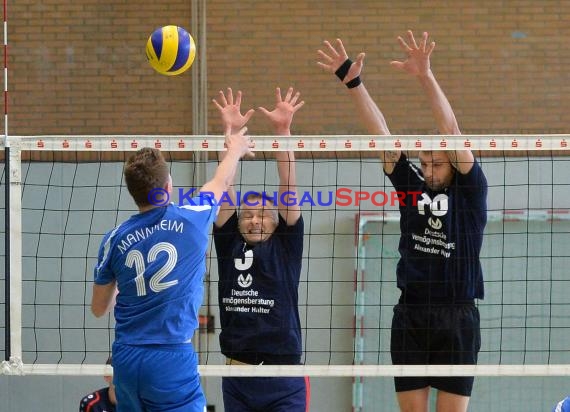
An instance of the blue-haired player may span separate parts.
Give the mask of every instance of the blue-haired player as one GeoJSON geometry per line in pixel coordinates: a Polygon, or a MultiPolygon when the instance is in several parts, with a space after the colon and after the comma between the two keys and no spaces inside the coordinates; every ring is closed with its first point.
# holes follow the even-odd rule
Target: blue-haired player
{"type": "MultiPolygon", "coordinates": [[[[219,278],[218,286],[221,324],[220,345],[228,365],[277,365],[300,364],[302,348],[301,328],[298,307],[298,292],[302,260],[304,230],[300,207],[295,199],[296,189],[295,160],[293,152],[276,152],[276,159],[279,178],[279,195],[275,201],[252,194],[241,207],[239,217],[236,211],[236,193],[232,187],[229,192],[232,202],[223,202],[214,229],[214,239],[217,255],[219,278]]],[[[309,407],[310,392],[308,377],[223,377],[222,385],[225,412],[263,411],[268,412],[306,412],[309,407]]],[[[271,111],[259,108],[270,121],[276,135],[289,136],[293,115],[305,102],[299,101],[300,93],[289,88],[284,98],[277,87],[275,108],[271,111]]],[[[235,100],[231,88],[226,93],[220,92],[219,101],[214,101],[221,115],[223,125],[234,130],[243,126],[253,114],[253,109],[244,115],[240,114],[241,92],[237,93],[235,100]]]]}
{"type": "Polygon", "coordinates": [[[203,296],[203,280],[209,231],[218,211],[217,203],[233,178],[240,158],[250,153],[253,144],[245,134],[245,128],[238,132],[226,133],[227,155],[218,167],[213,178],[202,187],[202,192],[209,192],[211,196],[195,200],[194,205],[180,207],[173,204],[156,206],[151,195],[153,190],[160,189],[172,193],[172,181],[168,166],[159,150],[148,148],[141,149],[126,161],[124,172],[127,187],[140,212],[106,234],[101,243],[95,274],[91,309],[96,317],[103,316],[114,307],[115,323],[115,340],[112,346],[114,378],[118,412],[159,411],[182,412],[204,412],[206,403],[199,381],[197,356],[192,348],[191,339],[198,324],[198,312],[203,296]]]}
{"type": "MultiPolygon", "coordinates": [[[[402,151],[379,152],[384,171],[396,189],[409,194],[420,191],[417,203],[408,199],[400,205],[400,259],[396,269],[397,285],[402,292],[392,318],[391,353],[393,364],[476,364],[480,347],[480,318],[474,299],[483,299],[483,276],[479,257],[486,223],[487,181],[481,168],[470,150],[419,152],[420,168],[413,165],[402,151]]],[[[437,389],[436,411],[466,412],[474,381],[474,377],[395,377],[395,388],[401,411],[429,411],[430,386],[437,389]]],[[[457,136],[461,132],[450,104],[436,80],[430,68],[430,56],[435,46],[434,42],[428,43],[428,34],[424,33],[418,45],[411,31],[407,31],[407,39],[397,38],[407,57],[405,61],[392,61],[392,66],[416,77],[426,94],[441,134],[457,136]]],[[[365,53],[360,53],[354,63],[349,59],[341,41],[337,39],[336,46],[325,41],[325,51],[319,50],[321,68],[337,75],[346,86],[359,114],[370,134],[390,135],[383,115],[368,93],[360,78],[365,53]]]]}

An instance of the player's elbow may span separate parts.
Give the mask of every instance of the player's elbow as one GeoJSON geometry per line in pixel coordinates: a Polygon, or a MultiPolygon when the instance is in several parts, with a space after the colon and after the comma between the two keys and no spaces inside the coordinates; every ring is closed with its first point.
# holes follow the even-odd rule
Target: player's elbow
{"type": "Polygon", "coordinates": [[[93,284],[93,293],[91,301],[91,310],[94,316],[100,317],[106,314],[114,307],[115,301],[115,297],[118,292],[115,285],[114,281],[110,283],[105,285],[101,285],[93,284]]]}
{"type": "Polygon", "coordinates": [[[91,307],[91,311],[95,317],[99,318],[103,316],[108,313],[108,307],[106,307],[106,306],[96,302],[92,302],[91,307]]]}

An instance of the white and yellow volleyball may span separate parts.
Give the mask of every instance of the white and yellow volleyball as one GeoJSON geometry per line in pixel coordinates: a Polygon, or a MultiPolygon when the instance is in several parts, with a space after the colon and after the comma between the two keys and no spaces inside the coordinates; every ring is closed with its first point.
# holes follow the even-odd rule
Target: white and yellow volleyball
{"type": "Polygon", "coordinates": [[[157,28],[148,39],[146,46],[146,53],[149,63],[155,70],[161,74],[170,76],[181,74],[191,67],[195,57],[196,52],[196,48],[194,40],[190,34],[183,28],[175,25],[170,25],[157,28]]]}

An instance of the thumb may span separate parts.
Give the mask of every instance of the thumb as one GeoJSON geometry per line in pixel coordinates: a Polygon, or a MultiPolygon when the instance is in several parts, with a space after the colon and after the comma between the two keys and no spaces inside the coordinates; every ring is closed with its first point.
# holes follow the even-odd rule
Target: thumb
{"type": "Polygon", "coordinates": [[[399,61],[391,61],[390,64],[393,67],[400,70],[403,70],[404,67],[404,63],[399,61]]]}
{"type": "Polygon", "coordinates": [[[266,108],[262,107],[258,107],[258,111],[259,109],[264,115],[268,116],[270,113],[266,108]]]}
{"type": "Polygon", "coordinates": [[[246,123],[248,122],[251,117],[252,117],[255,112],[254,108],[247,111],[244,116],[245,122],[246,123]]]}

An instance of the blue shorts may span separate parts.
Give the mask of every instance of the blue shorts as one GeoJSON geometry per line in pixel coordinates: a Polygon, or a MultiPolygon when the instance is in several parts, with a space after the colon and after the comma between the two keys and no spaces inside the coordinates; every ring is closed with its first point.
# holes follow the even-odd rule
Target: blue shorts
{"type": "Polygon", "coordinates": [[[117,412],[167,411],[172,412],[204,412],[206,403],[205,397],[201,389],[197,357],[191,344],[173,345],[156,345],[136,346],[117,344],[113,344],[112,356],[113,376],[117,400],[117,412]]]}
{"type": "Polygon", "coordinates": [[[308,377],[224,377],[222,380],[222,387],[225,412],[305,412],[309,410],[310,396],[310,383],[308,377]]]}
{"type": "MultiPolygon", "coordinates": [[[[466,304],[396,305],[392,321],[391,344],[391,351],[392,363],[396,365],[414,364],[421,365],[431,364],[472,365],[476,364],[481,344],[480,327],[480,319],[477,307],[471,303],[466,304]]],[[[471,376],[461,377],[429,377],[395,377],[395,388],[397,392],[421,389],[430,386],[439,390],[463,396],[470,396],[475,378],[471,376]]]]}

